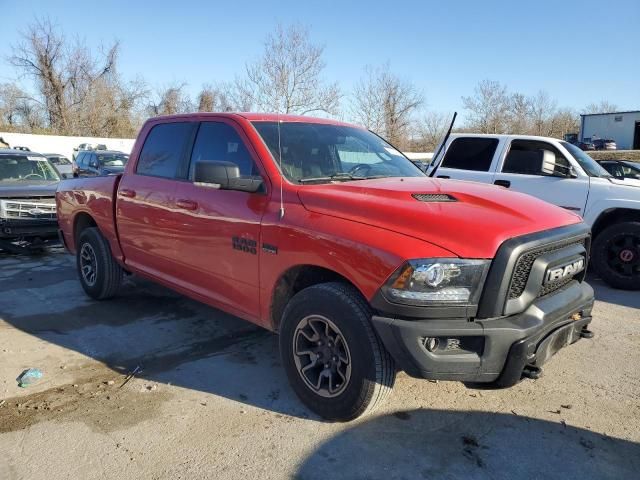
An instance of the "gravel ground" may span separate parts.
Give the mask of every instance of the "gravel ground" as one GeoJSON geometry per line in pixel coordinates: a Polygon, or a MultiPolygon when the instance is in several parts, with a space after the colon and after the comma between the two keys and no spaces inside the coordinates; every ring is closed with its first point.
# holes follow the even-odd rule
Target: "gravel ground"
{"type": "Polygon", "coordinates": [[[0,254],[0,479],[149,478],[153,479],[258,478],[382,478],[386,479],[477,478],[587,478],[638,479],[640,459],[640,294],[609,289],[596,279],[590,279],[597,292],[593,340],[583,340],[553,357],[540,380],[523,382],[509,390],[477,390],[458,383],[419,381],[400,373],[391,399],[372,415],[351,423],[326,423],[312,416],[291,392],[280,364],[275,337],[242,321],[139,279],[127,282],[119,298],[101,304],[87,299],[78,284],[72,259],[58,249],[43,257],[18,257],[0,254]],[[39,367],[45,375],[37,384],[19,389],[15,378],[26,368],[39,367]],[[138,367],[140,372],[123,386],[126,374],[138,367]]]}

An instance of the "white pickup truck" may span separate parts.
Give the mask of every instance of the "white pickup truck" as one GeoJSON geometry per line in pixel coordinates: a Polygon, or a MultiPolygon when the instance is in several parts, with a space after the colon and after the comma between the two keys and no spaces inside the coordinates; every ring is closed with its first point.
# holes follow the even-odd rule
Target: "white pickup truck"
{"type": "Polygon", "coordinates": [[[615,178],[584,152],[570,143],[553,138],[516,135],[464,134],[453,134],[447,139],[445,148],[435,150],[441,152],[431,161],[430,171],[437,166],[435,177],[490,183],[532,195],[581,215],[592,228],[591,264],[604,281],[617,288],[639,290],[640,286],[640,188],[615,178]]]}

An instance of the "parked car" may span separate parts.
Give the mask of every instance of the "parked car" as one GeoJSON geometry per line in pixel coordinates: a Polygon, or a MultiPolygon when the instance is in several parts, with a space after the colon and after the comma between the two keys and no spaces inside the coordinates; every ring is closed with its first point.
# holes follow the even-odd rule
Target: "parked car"
{"type": "Polygon", "coordinates": [[[476,181],[494,184],[532,195],[583,216],[586,223],[592,227],[593,245],[591,260],[593,267],[606,282],[615,287],[626,289],[640,289],[640,189],[615,178],[588,155],[574,145],[557,139],[531,136],[506,135],[456,134],[450,137],[443,152],[434,160],[433,165],[441,164],[436,173],[438,177],[476,181]]]}
{"type": "Polygon", "coordinates": [[[23,252],[35,249],[57,240],[58,226],[56,217],[55,194],[60,177],[54,167],[40,154],[12,149],[0,149],[0,249],[16,252],[23,252]]]}
{"type": "Polygon", "coordinates": [[[80,176],[86,176],[105,175],[122,173],[129,157],[127,154],[118,151],[98,150],[93,151],[88,151],[80,152],[76,160],[76,168],[74,173],[80,176]]]}
{"type": "Polygon", "coordinates": [[[594,148],[596,150],[616,150],[617,146],[615,141],[610,139],[595,139],[591,142],[593,142],[594,148]]]}
{"type": "Polygon", "coordinates": [[[94,150],[94,146],[90,143],[82,143],[73,149],[72,157],[72,161],[75,161],[80,152],[94,150]]]}
{"type": "Polygon", "coordinates": [[[57,196],[61,234],[66,247],[75,254],[81,285],[90,297],[101,300],[116,296],[125,271],[152,279],[182,293],[279,333],[281,358],[292,387],[304,403],[325,419],[350,420],[370,410],[391,390],[398,367],[414,377],[492,383],[503,388],[540,375],[542,364],[561,348],[593,333],[588,330],[594,298],[593,290],[584,280],[591,234],[578,215],[529,196],[481,184],[430,179],[387,142],[363,128],[329,120],[285,115],[201,113],[150,119],[143,125],[123,174],[61,181],[57,196]]]}
{"type": "Polygon", "coordinates": [[[640,186],[640,163],[622,160],[603,160],[598,163],[605,168],[613,177],[624,181],[629,184],[640,186]]]}
{"type": "Polygon", "coordinates": [[[584,151],[593,151],[596,149],[593,143],[591,142],[582,141],[577,143],[578,148],[579,148],[584,151]]]}
{"type": "Polygon", "coordinates": [[[43,154],[56,169],[60,175],[60,176],[64,178],[72,176],[73,172],[73,167],[72,163],[68,158],[63,155],[52,153],[43,154]]]}

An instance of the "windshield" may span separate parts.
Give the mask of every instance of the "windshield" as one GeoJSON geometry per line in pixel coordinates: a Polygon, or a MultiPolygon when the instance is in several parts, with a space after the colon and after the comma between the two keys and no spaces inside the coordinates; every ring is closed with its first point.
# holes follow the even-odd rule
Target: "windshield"
{"type": "Polygon", "coordinates": [[[44,157],[30,156],[4,155],[0,157],[0,181],[48,180],[57,181],[61,179],[52,165],[44,157]]]}
{"type": "Polygon", "coordinates": [[[50,162],[55,165],[69,165],[70,161],[65,157],[57,156],[49,156],[47,157],[50,162]]]}
{"type": "Polygon", "coordinates": [[[560,142],[565,149],[567,149],[589,176],[594,177],[611,177],[611,174],[607,171],[588,155],[579,148],[574,145],[567,142],[560,142]]]}
{"type": "Polygon", "coordinates": [[[116,167],[123,167],[126,163],[128,159],[127,155],[121,154],[97,154],[97,160],[101,166],[116,167]]]}
{"type": "Polygon", "coordinates": [[[358,128],[336,125],[291,122],[280,123],[280,135],[277,122],[253,122],[254,126],[263,139],[278,164],[280,159],[279,151],[283,152],[281,160],[283,173],[290,181],[298,183],[359,180],[369,178],[408,176],[417,177],[425,175],[416,166],[397,150],[373,133],[358,128]]]}

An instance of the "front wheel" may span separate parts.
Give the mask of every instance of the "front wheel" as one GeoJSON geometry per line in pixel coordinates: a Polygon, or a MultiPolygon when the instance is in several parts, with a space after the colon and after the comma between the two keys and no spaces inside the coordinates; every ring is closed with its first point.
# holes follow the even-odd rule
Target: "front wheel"
{"type": "Polygon", "coordinates": [[[640,222],[623,222],[609,226],[599,233],[594,242],[592,252],[592,261],[595,269],[605,282],[616,288],[631,290],[640,290],[640,222]]]}
{"type": "Polygon", "coordinates": [[[284,312],[280,332],[280,350],[283,364],[292,387],[301,400],[313,411],[327,420],[348,421],[374,409],[387,395],[393,386],[396,372],[393,360],[374,331],[370,320],[372,313],[367,303],[355,289],[347,284],[332,282],[309,287],[296,294],[288,304],[284,312]]]}
{"type": "Polygon", "coordinates": [[[115,296],[121,284],[123,277],[123,270],[113,257],[108,243],[97,228],[91,227],[83,230],[79,236],[76,256],[78,273],[82,287],[89,296],[97,300],[107,299],[115,296]]]}

